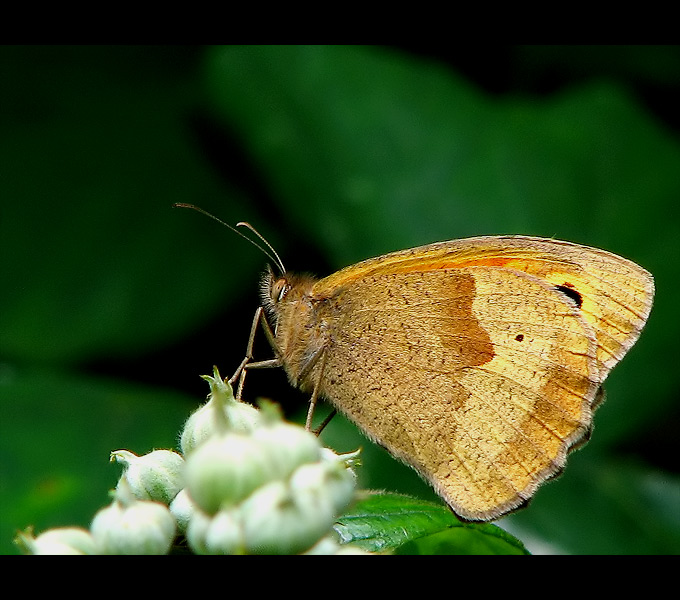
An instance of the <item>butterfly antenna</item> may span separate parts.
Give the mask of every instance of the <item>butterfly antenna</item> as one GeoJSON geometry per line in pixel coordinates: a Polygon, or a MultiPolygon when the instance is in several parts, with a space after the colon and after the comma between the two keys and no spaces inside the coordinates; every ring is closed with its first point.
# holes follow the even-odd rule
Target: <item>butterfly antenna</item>
{"type": "Polygon", "coordinates": [[[214,215],[195,205],[186,203],[174,203],[172,207],[193,209],[216,221],[234,232],[245,239],[256,247],[266,255],[269,259],[273,261],[280,270],[283,275],[285,272],[285,268],[279,256],[271,245],[260,233],[247,223],[241,222],[237,224],[237,227],[244,226],[254,233],[265,245],[266,249],[234,227],[230,225],[214,215]]]}
{"type": "Polygon", "coordinates": [[[267,254],[276,264],[280,270],[282,275],[286,272],[283,264],[278,254],[272,246],[253,226],[246,222],[240,222],[236,224],[238,228],[240,226],[245,227],[255,234],[266,246],[271,254],[267,254]]]}

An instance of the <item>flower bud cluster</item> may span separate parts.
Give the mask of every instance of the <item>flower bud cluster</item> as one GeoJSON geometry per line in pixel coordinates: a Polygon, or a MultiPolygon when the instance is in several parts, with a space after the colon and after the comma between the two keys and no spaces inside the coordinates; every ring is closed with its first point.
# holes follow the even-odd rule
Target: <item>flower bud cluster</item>
{"type": "Polygon", "coordinates": [[[183,535],[190,550],[200,554],[336,554],[360,551],[338,544],[331,535],[333,522],[350,503],[353,497],[356,477],[351,467],[358,463],[357,454],[339,455],[321,446],[316,436],[301,427],[284,421],[276,405],[264,403],[259,410],[235,399],[230,385],[223,381],[215,368],[214,376],[204,376],[211,388],[210,399],[189,417],[180,436],[180,453],[170,450],[156,450],[140,457],[126,449],[111,452],[111,460],[123,464],[123,472],[114,492],[112,503],[94,515],[89,531],[78,528],[51,529],[34,538],[31,528],[19,534],[16,541],[28,554],[166,554],[183,535]]]}
{"type": "Polygon", "coordinates": [[[292,554],[307,551],[329,533],[335,519],[352,501],[356,477],[350,467],[357,455],[339,456],[321,446],[316,436],[299,426],[284,422],[274,404],[265,404],[255,414],[245,411],[242,404],[233,399],[230,388],[216,374],[207,378],[211,386],[211,401],[198,411],[211,410],[212,420],[192,414],[182,435],[182,449],[186,460],[183,491],[178,494],[170,507],[192,550],[202,554],[292,554]],[[197,423],[210,430],[206,436],[199,436],[191,429],[197,423]],[[183,442],[200,438],[200,442],[189,447],[183,442]]]}

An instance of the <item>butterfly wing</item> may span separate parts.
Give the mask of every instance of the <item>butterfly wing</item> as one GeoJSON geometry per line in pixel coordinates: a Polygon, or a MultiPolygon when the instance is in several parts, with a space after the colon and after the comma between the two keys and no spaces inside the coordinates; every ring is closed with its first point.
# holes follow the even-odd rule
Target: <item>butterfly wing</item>
{"type": "Polygon", "coordinates": [[[316,283],[312,294],[321,301],[318,308],[327,350],[322,372],[312,372],[311,378],[321,377],[321,393],[373,438],[419,471],[463,518],[492,519],[524,504],[540,484],[563,467],[568,451],[589,433],[596,393],[607,372],[635,341],[651,306],[651,278],[642,269],[614,255],[548,240],[513,238],[482,238],[437,244],[362,262],[316,283]]]}

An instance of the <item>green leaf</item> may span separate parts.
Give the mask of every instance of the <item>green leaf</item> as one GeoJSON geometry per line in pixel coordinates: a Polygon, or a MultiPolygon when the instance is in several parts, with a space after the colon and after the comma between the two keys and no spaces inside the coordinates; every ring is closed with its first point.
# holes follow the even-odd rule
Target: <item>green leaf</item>
{"type": "Polygon", "coordinates": [[[680,554],[680,477],[635,461],[596,454],[589,461],[582,450],[570,459],[570,464],[558,483],[550,483],[540,490],[526,511],[520,511],[507,518],[508,527],[531,547],[529,539],[540,539],[551,544],[556,551],[577,554],[680,554]]]}
{"type": "Polygon", "coordinates": [[[485,523],[477,524],[460,522],[447,507],[402,495],[386,493],[372,493],[360,501],[347,513],[340,518],[334,527],[343,543],[351,543],[372,552],[393,551],[399,554],[529,554],[521,542],[497,526],[485,523]]]}

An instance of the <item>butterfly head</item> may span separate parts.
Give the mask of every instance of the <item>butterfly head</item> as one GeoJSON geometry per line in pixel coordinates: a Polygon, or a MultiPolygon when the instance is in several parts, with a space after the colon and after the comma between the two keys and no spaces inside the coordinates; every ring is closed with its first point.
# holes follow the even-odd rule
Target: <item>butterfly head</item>
{"type": "Polygon", "coordinates": [[[261,302],[269,318],[276,323],[280,305],[284,302],[286,297],[291,289],[288,275],[284,273],[280,275],[276,273],[272,270],[271,266],[267,265],[267,269],[262,277],[260,289],[261,302]]]}
{"type": "Polygon", "coordinates": [[[269,265],[262,278],[260,289],[262,305],[271,324],[276,328],[284,313],[303,311],[306,304],[310,297],[312,287],[317,280],[312,276],[285,272],[281,274],[275,273],[269,265]]]}

